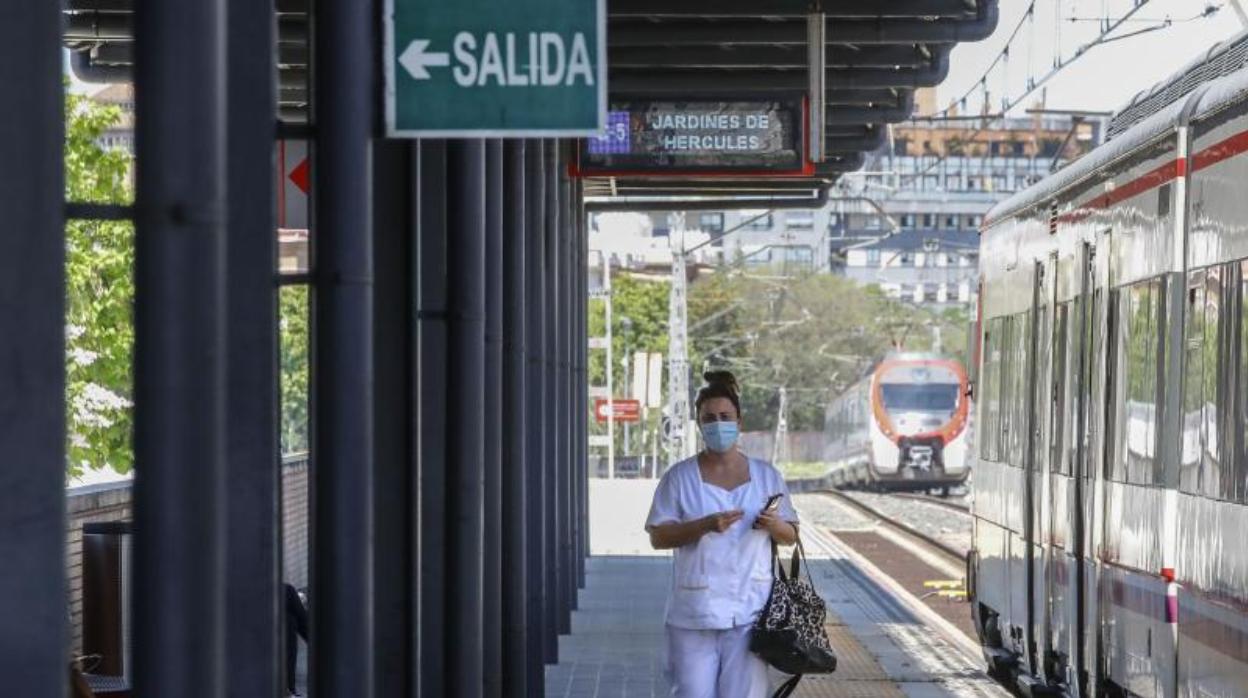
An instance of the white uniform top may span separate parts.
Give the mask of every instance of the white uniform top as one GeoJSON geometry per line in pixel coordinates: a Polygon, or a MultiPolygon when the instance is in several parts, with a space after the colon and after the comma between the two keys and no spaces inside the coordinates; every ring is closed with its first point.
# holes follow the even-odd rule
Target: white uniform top
{"type": "Polygon", "coordinates": [[[779,509],[780,518],[795,524],[798,520],[783,478],[772,465],[749,457],[750,480],[730,491],[703,481],[696,457],[676,464],[667,471],[658,485],[646,523],[647,528],[661,524],[694,520],[722,511],[741,509],[745,515],[723,533],[706,533],[696,543],[683,546],[675,551],[673,583],[667,606],[666,624],[680,628],[699,630],[722,630],[753,623],[768,599],[772,581],[770,536],[766,531],[753,529],[753,524],[770,495],[783,494],[779,509]]]}

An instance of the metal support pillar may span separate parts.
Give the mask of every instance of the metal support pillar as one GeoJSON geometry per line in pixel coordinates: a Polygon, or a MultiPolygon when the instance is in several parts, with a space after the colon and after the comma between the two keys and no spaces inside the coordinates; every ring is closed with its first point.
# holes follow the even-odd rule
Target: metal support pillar
{"type": "Polygon", "coordinates": [[[666,441],[669,462],[674,463],[692,456],[694,452],[694,438],[688,429],[691,413],[689,402],[689,379],[687,347],[687,287],[685,237],[685,212],[676,212],[669,215],[671,227],[672,269],[672,284],[669,297],[668,390],[669,395],[667,411],[669,426],[666,441]]]}
{"type": "Polygon", "coordinates": [[[559,557],[562,522],[559,515],[559,470],[560,418],[558,400],[558,324],[561,320],[557,302],[560,296],[558,251],[559,215],[559,142],[554,139],[546,139],[545,196],[545,236],[546,284],[544,297],[545,325],[545,344],[544,359],[546,367],[542,392],[546,423],[545,432],[549,439],[544,459],[546,496],[545,517],[545,583],[548,595],[545,613],[545,661],[551,664],[558,663],[558,636],[564,599],[559,581],[562,567],[559,557]]]}
{"type": "Polygon", "coordinates": [[[60,43],[61,9],[58,3],[26,2],[9,4],[0,13],[0,78],[20,96],[0,112],[0,126],[7,135],[0,146],[0,212],[7,226],[0,238],[0,381],[0,450],[6,461],[0,468],[0,556],[5,571],[0,577],[0,643],[4,650],[5,692],[32,698],[61,698],[66,695],[68,619],[65,555],[65,268],[62,63],[60,43]]]}
{"type": "Polygon", "coordinates": [[[572,214],[572,182],[565,169],[560,174],[560,267],[562,292],[559,299],[561,312],[560,341],[562,356],[560,364],[560,390],[564,439],[560,445],[560,493],[562,530],[560,554],[563,567],[560,581],[565,601],[561,616],[560,633],[571,633],[571,611],[576,608],[576,547],[574,542],[579,532],[579,519],[576,515],[576,481],[573,467],[576,435],[573,384],[573,372],[575,364],[573,339],[575,320],[574,303],[576,278],[573,253],[575,242],[575,220],[572,214]]]}
{"type": "Polygon", "coordinates": [[[172,0],[142,5],[135,18],[136,151],[142,166],[136,170],[134,438],[136,480],[134,486],[134,582],[131,598],[134,620],[134,687],[136,696],[218,697],[224,695],[225,523],[225,270],[226,132],[225,0],[172,0]]]}
{"type": "Polygon", "coordinates": [[[446,677],[458,696],[473,698],[482,694],[483,507],[485,491],[483,475],[485,332],[485,146],[482,140],[452,140],[447,144],[447,266],[449,273],[448,296],[448,379],[452,388],[447,395],[447,559],[447,618],[445,638],[447,656],[446,677]]]}
{"type": "Polygon", "coordinates": [[[576,500],[576,509],[578,520],[577,538],[575,542],[577,563],[576,576],[576,585],[578,589],[584,588],[584,541],[587,529],[584,505],[587,473],[584,452],[587,435],[585,411],[586,388],[584,383],[586,338],[586,318],[584,305],[585,287],[585,261],[583,211],[581,205],[583,194],[583,183],[578,179],[574,186],[572,216],[575,234],[572,266],[575,326],[572,339],[576,363],[573,382],[573,402],[576,445],[573,456],[572,467],[577,479],[576,500]]]}
{"type": "Polygon", "coordinates": [[[826,14],[820,10],[807,14],[808,88],[807,98],[808,106],[808,129],[807,140],[809,149],[807,156],[810,162],[821,163],[825,161],[825,141],[824,132],[826,121],[826,14]]]}
{"type": "Polygon", "coordinates": [[[578,546],[578,588],[585,588],[586,559],[589,554],[588,483],[588,308],[588,223],[584,206],[584,188],[582,180],[578,180],[575,198],[575,218],[577,234],[576,263],[573,270],[576,280],[576,308],[577,330],[574,339],[578,360],[577,379],[575,389],[576,398],[578,446],[574,468],[578,474],[579,491],[578,502],[580,522],[578,546]]]}
{"type": "Polygon", "coordinates": [[[378,140],[374,146],[373,166],[374,246],[374,366],[375,464],[373,494],[374,561],[373,635],[377,653],[374,666],[374,692],[380,698],[405,697],[415,694],[415,662],[410,662],[415,644],[414,608],[417,600],[414,565],[417,506],[414,502],[415,397],[412,389],[415,370],[413,294],[413,220],[419,145],[407,140],[378,140]]]}
{"type": "Polygon", "coordinates": [[[276,115],[273,1],[229,0],[229,17],[227,169],[228,195],[227,261],[229,272],[226,311],[228,315],[226,407],[228,499],[226,533],[226,693],[233,698],[277,695],[286,688],[280,627],[282,609],[280,520],[281,467],[278,442],[277,295],[272,278],[277,269],[275,205],[275,152],[272,130],[276,115]]]}
{"type": "Polygon", "coordinates": [[[483,423],[501,431],[482,435],[484,446],[484,579],[483,628],[484,695],[491,698],[502,696],[503,662],[502,637],[502,597],[504,585],[502,571],[502,480],[503,434],[501,430],[505,420],[514,416],[504,408],[503,363],[503,309],[506,284],[503,253],[504,204],[505,188],[502,140],[494,139],[486,142],[485,203],[485,382],[482,403],[484,410],[483,423]]]}
{"type": "Polygon", "coordinates": [[[504,157],[504,233],[503,237],[504,321],[503,327],[504,357],[502,404],[503,473],[502,519],[503,533],[502,578],[506,580],[503,587],[502,631],[503,635],[502,654],[503,694],[509,696],[525,696],[527,671],[526,605],[529,580],[526,571],[527,532],[526,517],[528,509],[526,459],[528,412],[526,404],[526,257],[526,140],[506,141],[504,157]]]}
{"type": "Polygon", "coordinates": [[[447,480],[446,406],[448,397],[447,368],[447,238],[446,141],[426,140],[420,142],[419,251],[418,368],[419,424],[418,446],[419,532],[419,660],[420,694],[431,696],[447,695],[444,671],[446,651],[443,640],[446,621],[447,582],[445,569],[447,534],[445,523],[447,480]]]}
{"type": "Polygon", "coordinates": [[[545,527],[545,510],[548,503],[545,467],[548,422],[545,417],[545,350],[545,288],[546,150],[542,140],[532,140],[529,144],[526,160],[526,289],[527,399],[526,430],[527,434],[526,483],[528,524],[527,555],[528,596],[527,617],[528,688],[525,695],[543,695],[544,686],[546,579],[545,572],[547,539],[545,527]]]}
{"type": "MultiPolygon", "coordinates": [[[[374,4],[366,0],[315,0],[313,119],[316,127],[313,148],[314,198],[313,237],[316,263],[313,401],[315,412],[313,464],[311,560],[312,564],[310,673],[313,697],[373,697],[373,503],[374,435],[373,431],[374,367],[371,130],[373,124],[374,4]]],[[[178,33],[170,41],[185,41],[185,33],[178,33]]]]}

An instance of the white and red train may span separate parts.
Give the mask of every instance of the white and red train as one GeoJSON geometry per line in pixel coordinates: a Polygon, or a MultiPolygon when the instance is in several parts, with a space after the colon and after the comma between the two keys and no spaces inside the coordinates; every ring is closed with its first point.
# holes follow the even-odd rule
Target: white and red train
{"type": "Polygon", "coordinates": [[[1098,149],[993,209],[982,231],[973,548],[968,559],[968,587],[982,644],[993,667],[1030,695],[1233,698],[1248,696],[1248,349],[1248,68],[1244,68],[1248,38],[1215,49],[1185,73],[1135,100],[1126,114],[1134,123],[1098,149]]]}
{"type": "Polygon", "coordinates": [[[968,473],[970,405],[967,374],[959,362],[930,355],[896,354],[879,361],[869,373],[830,403],[825,414],[826,459],[831,465],[829,476],[835,486],[893,490],[943,489],[965,482],[968,473]]]}

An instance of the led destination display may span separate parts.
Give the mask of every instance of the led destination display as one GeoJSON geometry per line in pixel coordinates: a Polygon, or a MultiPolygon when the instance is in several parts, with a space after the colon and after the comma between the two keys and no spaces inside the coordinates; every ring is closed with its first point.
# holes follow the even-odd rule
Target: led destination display
{"type": "Polygon", "coordinates": [[[605,134],[585,141],[581,149],[579,166],[582,174],[605,174],[664,170],[670,172],[799,171],[803,167],[800,104],[777,101],[689,102],[648,102],[616,102],[610,105],[605,134]]]}

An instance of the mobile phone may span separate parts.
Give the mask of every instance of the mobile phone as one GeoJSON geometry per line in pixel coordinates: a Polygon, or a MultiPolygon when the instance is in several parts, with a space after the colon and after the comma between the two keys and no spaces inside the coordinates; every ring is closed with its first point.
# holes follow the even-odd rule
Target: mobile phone
{"type": "Polygon", "coordinates": [[[778,493],[771,496],[767,501],[764,507],[763,511],[770,512],[778,508],[783,494],[778,493]]]}

